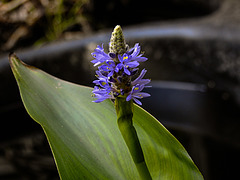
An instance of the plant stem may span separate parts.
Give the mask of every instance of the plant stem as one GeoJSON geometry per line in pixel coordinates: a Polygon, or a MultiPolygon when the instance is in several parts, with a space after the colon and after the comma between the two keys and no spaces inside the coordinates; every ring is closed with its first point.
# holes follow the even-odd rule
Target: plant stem
{"type": "Polygon", "coordinates": [[[142,179],[145,180],[150,180],[152,179],[149,171],[145,162],[145,161],[142,149],[138,138],[137,133],[133,125],[132,119],[133,115],[133,104],[132,100],[130,101],[126,101],[125,98],[121,98],[117,97],[115,101],[115,106],[117,114],[117,118],[118,126],[129,150],[133,160],[142,179]]]}

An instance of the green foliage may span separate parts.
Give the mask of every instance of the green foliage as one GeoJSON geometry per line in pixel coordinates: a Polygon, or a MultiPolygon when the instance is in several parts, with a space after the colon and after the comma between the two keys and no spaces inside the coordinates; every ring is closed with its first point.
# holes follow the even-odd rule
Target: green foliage
{"type": "MultiPolygon", "coordinates": [[[[10,64],[18,84],[23,102],[28,112],[33,119],[41,125],[47,137],[53,153],[61,179],[112,179],[117,180],[123,179],[134,180],[139,179],[139,175],[130,154],[117,125],[117,118],[113,103],[110,101],[105,101],[100,104],[92,103],[91,92],[93,89],[64,81],[52,76],[36,68],[27,65],[21,62],[15,55],[10,55],[10,64]]],[[[138,106],[134,105],[134,111],[133,122],[139,137],[148,168],[153,179],[192,180],[204,179],[183,147],[155,118],[138,106]]]]}

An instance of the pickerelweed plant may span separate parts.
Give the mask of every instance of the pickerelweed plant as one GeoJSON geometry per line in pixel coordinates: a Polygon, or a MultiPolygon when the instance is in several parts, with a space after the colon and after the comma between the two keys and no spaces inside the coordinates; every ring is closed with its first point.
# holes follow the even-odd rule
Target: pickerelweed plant
{"type": "Polygon", "coordinates": [[[98,100],[92,101],[98,103],[103,101],[106,99],[113,99],[115,102],[115,110],[116,108],[118,126],[132,156],[134,162],[142,179],[152,179],[149,171],[147,167],[145,162],[143,153],[136,131],[133,125],[132,119],[133,115],[133,99],[137,104],[142,105],[142,103],[138,100],[151,95],[145,92],[141,92],[146,85],[150,82],[150,79],[142,79],[147,71],[143,69],[140,74],[137,78],[133,80],[133,78],[138,71],[139,62],[143,62],[147,60],[147,58],[142,56],[144,54],[140,54],[140,47],[138,43],[130,50],[128,45],[126,45],[121,27],[119,25],[113,30],[109,45],[109,54],[105,53],[103,47],[98,45],[92,55],[95,59],[90,62],[94,63],[94,66],[98,66],[98,70],[96,72],[98,80],[93,81],[96,85],[93,90],[94,96],[98,100]]]}
{"type": "Polygon", "coordinates": [[[146,111],[139,107],[142,98],[150,96],[149,94],[142,91],[144,87],[148,87],[149,79],[143,79],[147,71],[143,68],[140,72],[138,68],[140,63],[147,60],[140,51],[140,47],[138,43],[132,48],[128,48],[124,40],[123,34],[120,26],[116,26],[112,34],[109,46],[109,53],[104,52],[103,46],[98,46],[92,54],[94,58],[92,62],[97,69],[96,74],[97,78],[94,82],[96,86],[92,88],[71,83],[52,76],[34,67],[25,64],[14,54],[10,54],[9,59],[12,70],[18,85],[23,103],[28,113],[35,121],[41,125],[46,135],[54,157],[60,178],[66,180],[77,180],[81,179],[92,180],[131,180],[142,179],[167,180],[171,179],[178,180],[202,180],[203,178],[201,174],[184,148],[168,130],[156,119],[146,111]]]}
{"type": "Polygon", "coordinates": [[[92,55],[95,59],[91,62],[96,66],[99,66],[96,72],[98,80],[93,81],[96,85],[93,91],[94,95],[97,99],[93,102],[100,102],[106,99],[125,98],[127,102],[133,99],[137,104],[142,105],[142,104],[138,99],[150,96],[150,94],[142,92],[143,88],[151,81],[148,79],[143,79],[143,78],[147,71],[144,69],[142,70],[140,75],[134,80],[131,79],[135,76],[138,71],[139,62],[143,62],[147,60],[147,58],[141,56],[144,54],[140,54],[140,47],[138,43],[130,50],[128,45],[126,45],[122,31],[121,27],[118,24],[115,28],[112,34],[109,45],[109,52],[107,55],[104,51],[103,46],[98,45],[92,55]]]}

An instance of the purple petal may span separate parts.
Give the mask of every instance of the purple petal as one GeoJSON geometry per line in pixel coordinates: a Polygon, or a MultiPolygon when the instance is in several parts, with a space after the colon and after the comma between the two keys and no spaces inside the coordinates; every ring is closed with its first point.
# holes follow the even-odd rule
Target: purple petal
{"type": "Polygon", "coordinates": [[[140,48],[139,43],[136,43],[134,47],[134,50],[132,54],[131,55],[133,58],[137,56],[139,54],[140,50],[140,48]]]}
{"type": "Polygon", "coordinates": [[[99,85],[99,80],[94,80],[93,83],[97,85],[99,85]]]}
{"type": "Polygon", "coordinates": [[[143,90],[145,86],[143,84],[139,84],[140,86],[140,91],[139,92],[143,90]]]}
{"type": "Polygon", "coordinates": [[[123,56],[119,55],[118,54],[118,58],[121,63],[123,62],[123,56]]]}
{"type": "Polygon", "coordinates": [[[90,54],[96,59],[90,62],[94,63],[94,66],[96,66],[106,61],[107,60],[111,59],[111,57],[107,54],[104,52],[103,45],[102,46],[102,47],[98,45],[96,49],[95,49],[93,53],[90,54]]]}
{"type": "Polygon", "coordinates": [[[106,79],[100,79],[99,81],[99,85],[104,88],[108,88],[109,86],[109,85],[106,79]]]}
{"type": "Polygon", "coordinates": [[[126,99],[126,101],[130,101],[132,98],[131,94],[129,94],[126,99]]]}
{"type": "Polygon", "coordinates": [[[110,97],[107,97],[99,95],[95,95],[95,98],[99,98],[96,100],[91,102],[93,102],[98,103],[103,101],[109,98],[110,97]]]}
{"type": "Polygon", "coordinates": [[[143,98],[151,96],[149,93],[140,92],[132,95],[132,96],[136,98],[143,98]]]}
{"type": "Polygon", "coordinates": [[[120,63],[119,65],[118,63],[115,69],[115,72],[119,72],[119,70],[121,70],[123,66],[124,65],[120,63]]]}
{"type": "MultiPolygon", "coordinates": [[[[145,85],[149,83],[152,81],[149,79],[142,79],[138,81],[138,84],[145,85]]],[[[145,86],[145,87],[146,87],[147,86],[145,86]]],[[[150,87],[151,87],[151,86],[150,85],[150,87]]]]}
{"type": "Polygon", "coordinates": [[[96,66],[102,63],[102,62],[96,59],[95,59],[91,61],[94,65],[95,66],[96,66]]]}
{"type": "Polygon", "coordinates": [[[138,81],[142,79],[146,73],[148,71],[144,69],[143,69],[138,77],[133,81],[132,80],[132,85],[136,85],[138,81]]]}
{"type": "Polygon", "coordinates": [[[133,60],[140,62],[144,62],[148,60],[148,58],[144,57],[137,56],[139,57],[135,57],[133,60]]]}
{"type": "Polygon", "coordinates": [[[115,62],[112,60],[107,60],[106,63],[109,67],[115,67],[115,62]]]}
{"type": "Polygon", "coordinates": [[[94,94],[100,96],[98,95],[105,96],[107,95],[108,96],[110,92],[110,90],[104,89],[99,88],[100,87],[94,86],[97,87],[95,90],[95,87],[93,91],[91,92],[94,93],[94,94]]]}
{"type": "Polygon", "coordinates": [[[133,97],[133,99],[137,104],[142,105],[142,104],[138,99],[133,97]]]}
{"type": "Polygon", "coordinates": [[[96,73],[98,76],[98,78],[105,78],[106,80],[107,77],[103,75],[100,71],[96,71],[96,73]]]}
{"type": "Polygon", "coordinates": [[[126,63],[126,67],[127,66],[131,68],[134,68],[138,66],[140,64],[136,61],[132,61],[134,62],[130,62],[126,63]]]}
{"type": "Polygon", "coordinates": [[[100,69],[104,71],[111,71],[111,68],[107,65],[103,65],[99,66],[99,68],[100,69]]]}
{"type": "Polygon", "coordinates": [[[94,101],[91,102],[99,103],[105,100],[106,99],[98,99],[94,101]]]}
{"type": "Polygon", "coordinates": [[[132,74],[131,73],[125,66],[124,69],[124,73],[126,73],[128,75],[132,74]]]}

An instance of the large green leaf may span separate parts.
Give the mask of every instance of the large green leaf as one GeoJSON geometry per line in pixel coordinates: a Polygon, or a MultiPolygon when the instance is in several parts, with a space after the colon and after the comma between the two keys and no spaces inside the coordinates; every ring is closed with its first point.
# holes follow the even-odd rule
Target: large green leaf
{"type": "MultiPolygon", "coordinates": [[[[130,154],[118,128],[114,106],[111,101],[106,101],[99,104],[92,103],[91,90],[93,89],[64,81],[50,75],[36,68],[27,65],[21,62],[15,55],[10,55],[10,63],[19,87],[21,96],[24,104],[31,117],[42,126],[47,137],[55,159],[61,179],[112,179],[116,180],[121,179],[133,180],[140,179],[138,172],[131,158],[130,154]]],[[[137,131],[147,164],[153,179],[180,180],[194,180],[203,179],[201,174],[181,144],[152,116],[141,108],[135,105],[133,121],[137,131]]]]}

